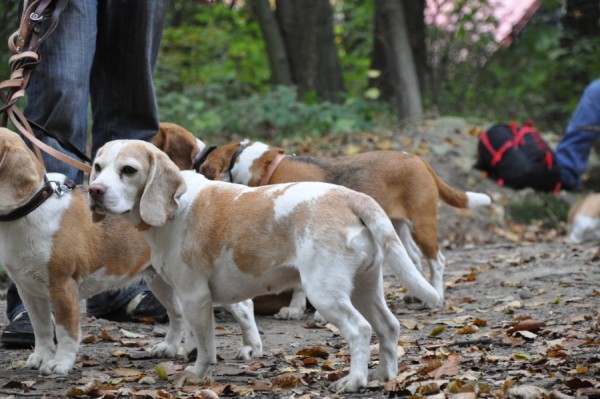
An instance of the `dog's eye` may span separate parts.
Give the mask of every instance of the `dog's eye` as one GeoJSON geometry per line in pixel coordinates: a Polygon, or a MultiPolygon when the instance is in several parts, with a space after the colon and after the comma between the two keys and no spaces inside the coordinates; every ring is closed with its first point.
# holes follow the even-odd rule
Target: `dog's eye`
{"type": "Polygon", "coordinates": [[[92,165],[94,166],[94,170],[96,173],[100,173],[102,169],[100,165],[96,163],[97,164],[92,165]]]}
{"type": "Polygon", "coordinates": [[[126,175],[131,175],[137,172],[137,171],[134,167],[130,166],[124,166],[122,169],[122,173],[126,175]]]}

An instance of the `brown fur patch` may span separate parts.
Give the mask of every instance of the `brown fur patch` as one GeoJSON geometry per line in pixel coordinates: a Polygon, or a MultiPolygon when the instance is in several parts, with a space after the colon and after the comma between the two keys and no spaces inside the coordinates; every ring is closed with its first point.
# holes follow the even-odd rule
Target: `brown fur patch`
{"type": "Polygon", "coordinates": [[[229,166],[232,158],[237,149],[240,147],[240,143],[236,142],[221,146],[218,147],[209,154],[200,168],[200,173],[211,180],[220,180],[220,174],[229,170],[229,166]]]}
{"type": "Polygon", "coordinates": [[[600,218],[600,194],[594,193],[595,194],[590,194],[576,202],[570,209],[568,215],[568,222],[572,223],[576,215],[584,215],[584,216],[600,218]]]}
{"type": "Polygon", "coordinates": [[[109,215],[100,223],[94,225],[84,189],[79,188],[72,192],[71,205],[61,219],[60,228],[53,238],[53,246],[51,259],[48,265],[50,280],[50,293],[57,318],[57,324],[64,314],[65,320],[60,320],[73,339],[78,339],[76,334],[79,321],[78,303],[79,299],[77,289],[78,285],[84,277],[105,267],[107,275],[117,275],[134,276],[147,266],[150,258],[150,249],[141,235],[130,225],[117,216],[109,215]],[[78,311],[73,314],[73,308],[78,311]]]}

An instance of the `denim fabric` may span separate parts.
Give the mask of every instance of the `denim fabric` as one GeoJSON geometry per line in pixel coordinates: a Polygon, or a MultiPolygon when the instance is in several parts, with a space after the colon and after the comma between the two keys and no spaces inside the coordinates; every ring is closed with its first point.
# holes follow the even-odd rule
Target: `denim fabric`
{"type": "MultiPolygon", "coordinates": [[[[159,129],[158,109],[153,84],[152,75],[159,48],[168,5],[168,0],[71,0],[61,15],[57,28],[40,46],[41,61],[33,70],[27,89],[27,102],[24,112],[29,119],[64,137],[82,151],[86,152],[88,117],[91,103],[92,124],[91,129],[92,158],[103,144],[113,139],[136,139],[149,140],[159,129]]],[[[123,290],[104,293],[89,299],[87,305],[94,315],[104,314],[125,304],[138,293],[147,289],[141,284],[123,290]]],[[[83,173],[47,154],[43,154],[47,171],[62,173],[79,184],[83,182],[83,173]]],[[[11,299],[7,304],[7,316],[11,319],[24,308],[13,284],[10,290],[11,299]]],[[[52,139],[36,131],[37,137],[51,146],[76,158],[52,139]]]]}
{"type": "Polygon", "coordinates": [[[562,184],[569,189],[577,189],[581,188],[581,175],[585,170],[589,157],[591,148],[595,140],[599,137],[600,133],[596,131],[585,130],[580,127],[585,126],[594,126],[600,129],[600,78],[590,83],[586,88],[583,93],[579,103],[568,125],[564,136],[559,143],[555,152],[556,162],[560,167],[562,184]]]}
{"type": "MultiPolygon", "coordinates": [[[[159,47],[168,4],[167,0],[77,0],[69,2],[56,29],[40,47],[41,62],[33,69],[27,90],[27,104],[24,111],[27,117],[64,137],[85,153],[88,123],[89,99],[91,99],[92,119],[92,156],[107,141],[126,138],[149,140],[158,130],[159,123],[157,105],[153,86],[152,75],[159,47]]],[[[83,173],[44,153],[47,171],[63,173],[78,183],[83,182],[83,173]]],[[[38,136],[53,147],[65,152],[55,141],[42,134],[38,136]]]]}

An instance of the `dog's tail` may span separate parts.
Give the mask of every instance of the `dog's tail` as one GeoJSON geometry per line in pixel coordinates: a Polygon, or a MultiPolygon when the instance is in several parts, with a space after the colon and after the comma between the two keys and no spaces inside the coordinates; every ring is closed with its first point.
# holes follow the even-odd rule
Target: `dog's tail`
{"type": "Polygon", "coordinates": [[[442,300],[438,293],[422,275],[417,269],[408,254],[397,234],[389,218],[384,211],[375,200],[365,194],[357,193],[353,193],[353,198],[348,200],[348,204],[352,210],[361,220],[370,232],[375,242],[380,246],[383,253],[384,263],[390,266],[403,285],[415,296],[431,307],[440,307],[442,300]],[[358,201],[354,195],[361,197],[358,201]]]}
{"type": "Polygon", "coordinates": [[[447,204],[457,208],[470,208],[487,205],[491,204],[491,199],[487,194],[472,192],[466,192],[453,188],[440,178],[429,163],[425,159],[420,158],[434,179],[441,198],[447,204]]]}

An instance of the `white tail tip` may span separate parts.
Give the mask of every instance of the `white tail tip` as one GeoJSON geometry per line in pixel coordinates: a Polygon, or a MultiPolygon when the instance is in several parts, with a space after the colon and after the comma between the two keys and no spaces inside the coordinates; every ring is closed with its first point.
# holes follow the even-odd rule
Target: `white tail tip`
{"type": "Polygon", "coordinates": [[[487,195],[482,193],[468,192],[467,190],[466,194],[468,198],[467,208],[472,208],[480,206],[490,205],[491,203],[491,198],[487,195]]]}

